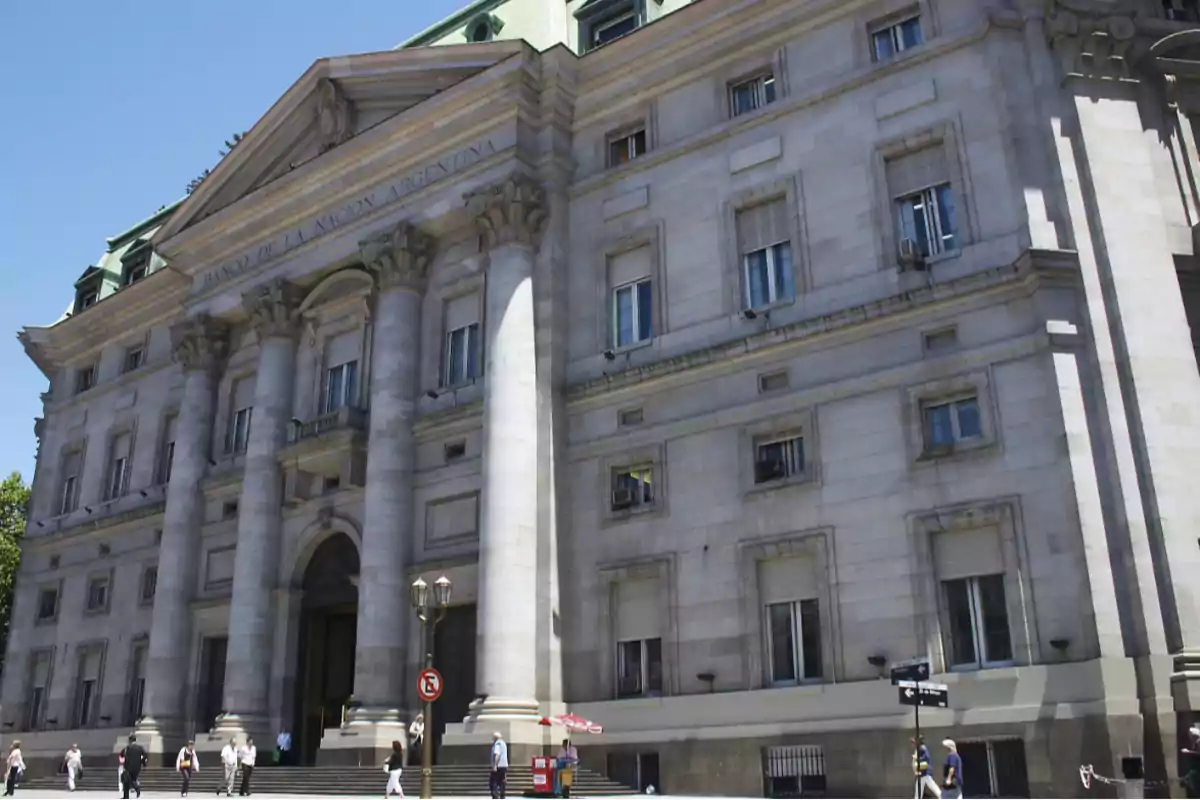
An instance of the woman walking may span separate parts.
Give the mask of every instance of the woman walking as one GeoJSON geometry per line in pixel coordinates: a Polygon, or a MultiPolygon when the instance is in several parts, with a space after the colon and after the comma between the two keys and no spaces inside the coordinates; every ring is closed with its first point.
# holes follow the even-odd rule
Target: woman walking
{"type": "Polygon", "coordinates": [[[17,787],[18,780],[25,770],[25,765],[21,751],[21,744],[19,740],[15,740],[12,744],[6,760],[6,776],[7,774],[5,796],[13,796],[17,787]]]}
{"type": "Polygon", "coordinates": [[[176,769],[180,773],[182,782],[181,789],[181,796],[188,796],[191,777],[199,770],[198,760],[194,749],[194,742],[189,740],[183,748],[178,752],[176,763],[176,769]]]}
{"type": "Polygon", "coordinates": [[[82,770],[82,755],[77,744],[72,744],[71,748],[66,753],[64,759],[64,764],[67,775],[67,787],[69,792],[74,792],[76,788],[76,779],[81,776],[82,770]]]}
{"type": "Polygon", "coordinates": [[[404,756],[403,747],[399,741],[392,741],[392,752],[385,765],[385,769],[388,773],[389,777],[385,791],[385,799],[390,798],[393,792],[397,793],[403,800],[404,794],[401,783],[401,779],[404,756]]]}

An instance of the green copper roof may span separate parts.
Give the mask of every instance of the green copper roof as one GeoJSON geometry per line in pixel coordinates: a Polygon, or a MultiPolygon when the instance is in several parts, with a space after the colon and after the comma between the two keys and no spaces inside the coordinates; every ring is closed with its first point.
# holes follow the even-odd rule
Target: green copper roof
{"type": "Polygon", "coordinates": [[[464,8],[432,26],[403,42],[394,49],[403,49],[428,45],[449,34],[459,27],[463,27],[473,18],[482,13],[488,12],[497,7],[503,5],[506,0],[476,0],[464,8]]]}

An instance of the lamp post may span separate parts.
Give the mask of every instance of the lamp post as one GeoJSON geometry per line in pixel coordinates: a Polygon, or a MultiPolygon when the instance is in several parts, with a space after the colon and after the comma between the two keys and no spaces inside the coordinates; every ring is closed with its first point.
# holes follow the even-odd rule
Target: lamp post
{"type": "MultiPolygon", "coordinates": [[[[452,585],[450,580],[443,575],[434,582],[432,599],[429,585],[420,577],[411,584],[410,591],[410,601],[421,623],[421,639],[424,650],[423,668],[433,669],[433,635],[435,627],[444,617],[451,597],[452,585]]],[[[430,800],[432,796],[432,741],[431,734],[433,722],[432,703],[427,701],[423,703],[424,727],[422,738],[422,772],[420,794],[421,800],[430,800]]]]}

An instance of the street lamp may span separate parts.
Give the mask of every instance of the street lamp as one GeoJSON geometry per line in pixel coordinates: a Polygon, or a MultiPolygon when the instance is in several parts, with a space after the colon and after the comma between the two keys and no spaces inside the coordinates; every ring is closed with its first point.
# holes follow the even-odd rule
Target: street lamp
{"type": "MultiPolygon", "coordinates": [[[[410,586],[410,601],[421,623],[421,639],[424,650],[424,669],[433,669],[433,635],[435,627],[444,617],[451,598],[452,586],[451,581],[443,575],[434,582],[433,593],[433,606],[430,605],[430,586],[420,577],[410,586]]],[[[423,713],[425,726],[422,736],[422,771],[420,797],[424,800],[432,799],[432,741],[431,734],[433,722],[432,703],[425,701],[423,713]]]]}

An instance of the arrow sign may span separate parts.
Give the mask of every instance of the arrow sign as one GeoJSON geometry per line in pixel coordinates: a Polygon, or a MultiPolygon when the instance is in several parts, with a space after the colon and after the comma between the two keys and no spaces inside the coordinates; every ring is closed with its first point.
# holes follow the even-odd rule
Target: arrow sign
{"type": "Polygon", "coordinates": [[[442,677],[436,669],[428,668],[423,670],[419,673],[418,680],[418,696],[424,702],[430,703],[434,702],[442,695],[443,685],[442,677]]]}
{"type": "Polygon", "coordinates": [[[941,708],[948,708],[948,686],[941,684],[918,683],[911,681],[901,681],[898,688],[899,704],[909,706],[919,706],[941,708]]]}
{"type": "Polygon", "coordinates": [[[930,677],[930,665],[927,659],[921,658],[895,664],[890,669],[891,684],[898,685],[903,681],[920,682],[928,681],[930,677]]]}

